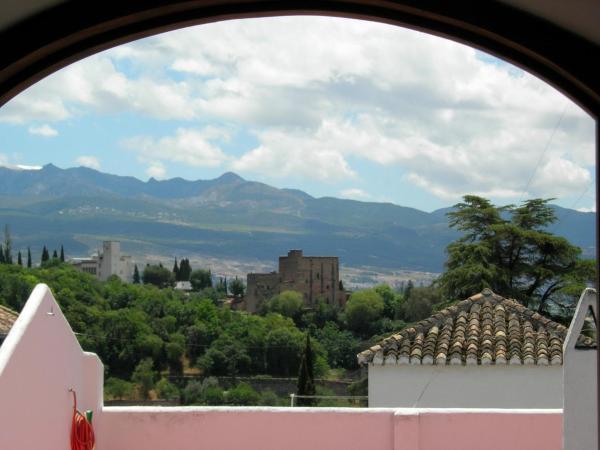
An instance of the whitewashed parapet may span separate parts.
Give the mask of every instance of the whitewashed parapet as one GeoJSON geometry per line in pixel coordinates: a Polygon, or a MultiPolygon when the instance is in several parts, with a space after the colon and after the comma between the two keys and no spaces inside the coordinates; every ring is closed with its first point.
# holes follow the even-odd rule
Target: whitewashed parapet
{"type": "Polygon", "coordinates": [[[597,349],[589,346],[577,346],[587,313],[591,309],[597,325],[597,292],[593,289],[586,289],[581,296],[565,340],[563,350],[563,396],[564,400],[563,427],[563,433],[564,449],[573,450],[589,450],[598,448],[597,432],[597,349]]]}

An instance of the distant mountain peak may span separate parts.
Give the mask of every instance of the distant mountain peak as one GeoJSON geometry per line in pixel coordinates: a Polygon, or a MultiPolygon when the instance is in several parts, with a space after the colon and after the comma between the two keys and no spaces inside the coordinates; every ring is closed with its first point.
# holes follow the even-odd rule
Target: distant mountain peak
{"type": "Polygon", "coordinates": [[[216,180],[224,182],[242,182],[246,180],[233,172],[226,172],[216,179],[216,180]]]}
{"type": "Polygon", "coordinates": [[[60,168],[51,163],[48,163],[42,166],[42,170],[61,170],[60,168]]]}

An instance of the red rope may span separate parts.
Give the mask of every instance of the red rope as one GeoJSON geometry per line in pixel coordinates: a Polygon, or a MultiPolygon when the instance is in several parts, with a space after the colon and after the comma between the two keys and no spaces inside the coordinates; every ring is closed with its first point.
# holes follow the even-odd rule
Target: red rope
{"type": "Polygon", "coordinates": [[[77,402],[75,390],[72,390],[73,396],[73,412],[71,434],[70,438],[71,446],[71,450],[93,450],[95,447],[95,438],[92,425],[82,413],[77,410],[77,402]]]}

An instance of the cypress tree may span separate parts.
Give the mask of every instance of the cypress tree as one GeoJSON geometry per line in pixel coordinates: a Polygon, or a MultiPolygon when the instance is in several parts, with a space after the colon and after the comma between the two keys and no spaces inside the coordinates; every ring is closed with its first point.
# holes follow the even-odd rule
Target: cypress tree
{"type": "Polygon", "coordinates": [[[8,225],[5,225],[4,234],[4,259],[6,264],[12,264],[13,262],[11,250],[12,248],[12,240],[10,234],[10,230],[8,225]]]}
{"type": "Polygon", "coordinates": [[[4,264],[5,262],[5,260],[3,246],[0,242],[0,264],[4,264]]]}
{"type": "Polygon", "coordinates": [[[133,283],[134,284],[140,284],[140,276],[137,264],[134,266],[133,283]]]}
{"type": "Polygon", "coordinates": [[[190,279],[191,271],[191,267],[189,261],[189,259],[185,258],[180,261],[179,268],[179,280],[177,281],[189,281],[190,279]]]}
{"type": "Polygon", "coordinates": [[[173,269],[173,271],[172,269],[176,281],[181,281],[180,278],[180,269],[178,266],[177,258],[175,258],[173,269]]]}
{"type": "Polygon", "coordinates": [[[58,255],[56,250],[56,248],[53,252],[52,258],[54,259],[58,259],[58,255]]]}
{"type": "Polygon", "coordinates": [[[64,250],[63,245],[61,245],[60,254],[60,258],[61,262],[64,262],[65,260],[64,250]]]}
{"type": "MultiPolygon", "coordinates": [[[[299,373],[297,395],[302,396],[311,396],[316,394],[316,391],[314,381],[314,356],[311,345],[309,333],[306,334],[306,342],[302,357],[299,373]]],[[[298,406],[314,406],[316,403],[316,399],[310,398],[298,398],[298,406]]]]}
{"type": "Polygon", "coordinates": [[[41,262],[43,263],[49,260],[49,253],[45,245],[44,245],[41,258],[41,262]]]}
{"type": "Polygon", "coordinates": [[[17,263],[19,266],[23,266],[22,259],[22,255],[20,250],[18,253],[18,258],[17,263]]]}
{"type": "Polygon", "coordinates": [[[28,246],[27,263],[27,267],[30,268],[32,267],[32,261],[30,248],[28,246]]]}

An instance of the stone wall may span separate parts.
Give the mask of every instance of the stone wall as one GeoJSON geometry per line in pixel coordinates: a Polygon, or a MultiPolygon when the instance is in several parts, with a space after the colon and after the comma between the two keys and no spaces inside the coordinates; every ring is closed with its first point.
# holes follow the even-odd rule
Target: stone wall
{"type": "Polygon", "coordinates": [[[290,250],[287,256],[279,257],[279,273],[274,272],[267,274],[250,273],[247,277],[246,310],[255,313],[260,302],[286,290],[299,291],[303,296],[305,304],[309,306],[315,305],[319,298],[323,298],[328,303],[343,306],[346,300],[346,292],[340,288],[339,269],[339,257],[303,256],[302,250],[290,250]]]}

